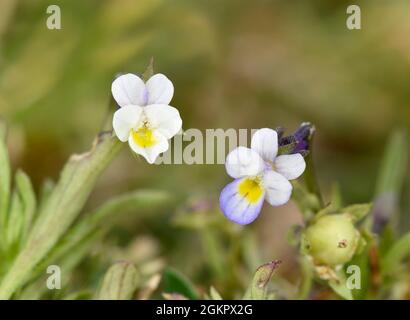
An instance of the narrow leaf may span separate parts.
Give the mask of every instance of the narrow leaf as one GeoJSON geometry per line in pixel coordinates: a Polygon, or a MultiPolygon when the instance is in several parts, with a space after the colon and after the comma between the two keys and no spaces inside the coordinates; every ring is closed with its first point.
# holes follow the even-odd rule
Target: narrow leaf
{"type": "Polygon", "coordinates": [[[8,152],[6,142],[6,128],[4,123],[0,119],[0,232],[4,237],[5,233],[6,225],[8,211],[10,192],[10,166],[8,152]]]}
{"type": "Polygon", "coordinates": [[[342,209],[342,213],[344,213],[348,215],[352,218],[353,222],[356,222],[362,220],[370,211],[372,207],[372,203],[369,203],[365,204],[357,204],[348,206],[342,209]]]}
{"type": "Polygon", "coordinates": [[[391,136],[387,144],[378,179],[374,202],[374,206],[372,210],[373,224],[373,231],[380,234],[384,228],[386,224],[390,221],[394,223],[398,223],[398,203],[402,187],[405,177],[405,173],[407,165],[408,153],[407,133],[403,130],[396,130],[391,136]]]}
{"type": "Polygon", "coordinates": [[[198,299],[199,297],[194,287],[190,281],[183,275],[177,271],[171,268],[167,268],[163,274],[163,291],[166,293],[176,293],[186,297],[190,299],[198,299]]]}
{"type": "Polygon", "coordinates": [[[223,299],[217,290],[212,286],[210,288],[210,292],[209,294],[211,299],[214,300],[223,300],[223,299]]]}
{"type": "Polygon", "coordinates": [[[134,265],[128,262],[118,262],[109,268],[109,269],[105,275],[100,289],[98,295],[98,300],[129,300],[133,298],[133,295],[137,288],[140,282],[140,276],[137,270],[134,265]]]}
{"type": "Polygon", "coordinates": [[[66,165],[62,173],[58,183],[41,211],[35,224],[32,229],[28,238],[27,243],[4,278],[0,285],[0,299],[8,299],[19,287],[23,285],[33,268],[45,257],[78,215],[83,207],[99,176],[121,149],[122,145],[116,137],[108,136],[98,138],[91,151],[80,155],[76,155],[72,156],[66,165]]]}
{"type": "Polygon", "coordinates": [[[23,222],[21,233],[21,240],[25,240],[27,236],[31,226],[34,216],[36,209],[36,198],[30,178],[22,171],[18,170],[16,174],[16,185],[23,205],[24,211],[22,212],[23,216],[22,222],[23,222]]]}
{"type": "Polygon", "coordinates": [[[248,300],[263,300],[267,299],[268,295],[268,285],[274,272],[278,267],[282,261],[274,260],[259,267],[256,271],[254,275],[251,283],[247,290],[247,291],[243,299],[248,300]]]}
{"type": "Polygon", "coordinates": [[[104,235],[111,223],[114,219],[118,220],[122,216],[131,212],[137,214],[141,214],[149,208],[151,210],[169,203],[171,199],[169,194],[161,191],[147,190],[140,190],[125,194],[109,200],[94,211],[88,214],[67,233],[56,245],[47,256],[45,260],[34,269],[32,275],[35,276],[38,272],[42,272],[47,265],[55,263],[65,256],[73,253],[73,249],[81,243],[85,241],[89,236],[98,231],[100,236],[104,235]]]}
{"type": "Polygon", "coordinates": [[[390,275],[395,273],[399,268],[404,259],[410,257],[410,233],[407,233],[394,243],[390,249],[382,259],[382,263],[381,265],[383,274],[388,274],[390,275]]]}
{"type": "Polygon", "coordinates": [[[346,300],[353,300],[353,296],[351,290],[347,287],[346,282],[346,277],[342,269],[340,272],[337,272],[338,279],[332,279],[328,281],[329,286],[333,289],[333,291],[346,300]]]}

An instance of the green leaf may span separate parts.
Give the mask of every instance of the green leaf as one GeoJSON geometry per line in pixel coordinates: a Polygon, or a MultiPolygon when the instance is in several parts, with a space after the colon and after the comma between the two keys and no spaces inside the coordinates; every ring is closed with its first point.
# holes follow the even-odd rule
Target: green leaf
{"type": "Polygon", "coordinates": [[[0,247],[4,244],[5,231],[6,227],[9,203],[10,191],[10,178],[11,180],[10,166],[8,152],[6,142],[6,128],[4,123],[0,120],[0,234],[3,234],[1,241],[0,247]]]}
{"type": "Polygon", "coordinates": [[[22,206],[22,210],[19,214],[21,215],[21,228],[20,232],[16,233],[16,239],[19,239],[21,243],[25,240],[29,232],[36,210],[36,196],[32,185],[29,177],[23,171],[19,170],[16,174],[16,184],[17,192],[21,200],[22,206]]]}
{"type": "Polygon", "coordinates": [[[163,285],[163,291],[166,293],[177,293],[190,299],[198,299],[199,297],[194,287],[190,281],[183,275],[177,271],[171,268],[166,268],[163,273],[163,279],[162,277],[163,285]]]}
{"type": "Polygon", "coordinates": [[[263,300],[267,299],[269,295],[268,292],[268,285],[274,272],[278,267],[282,261],[274,260],[259,267],[256,271],[253,277],[252,281],[245,294],[243,299],[248,300],[263,300]]]}
{"type": "Polygon", "coordinates": [[[316,176],[315,167],[313,161],[314,140],[315,136],[316,129],[313,125],[310,130],[310,134],[308,139],[309,141],[309,152],[305,158],[306,164],[306,169],[302,178],[307,189],[308,193],[315,195],[316,200],[317,198],[319,208],[324,208],[324,202],[322,194],[319,187],[318,181],[316,176]]]}
{"type": "Polygon", "coordinates": [[[370,211],[372,207],[372,203],[368,203],[364,204],[356,204],[348,206],[342,209],[342,213],[349,215],[349,217],[351,217],[353,222],[356,222],[362,220],[370,211]]]}
{"type": "Polygon", "coordinates": [[[381,263],[381,267],[383,274],[391,275],[398,271],[400,266],[404,259],[410,257],[410,232],[409,232],[396,241],[382,259],[381,263]]]}
{"type": "Polygon", "coordinates": [[[64,168],[58,183],[46,203],[42,208],[36,221],[29,235],[25,246],[20,253],[4,278],[0,285],[0,299],[8,299],[18,288],[22,286],[34,267],[45,257],[76,218],[82,209],[98,178],[114,157],[118,154],[122,147],[122,143],[115,137],[105,135],[96,141],[91,151],[78,155],[72,156],[64,168]]]}
{"type": "Polygon", "coordinates": [[[75,292],[69,294],[64,297],[64,300],[88,300],[92,299],[93,295],[92,294],[89,290],[83,290],[75,292]]]}
{"type": "Polygon", "coordinates": [[[379,253],[383,258],[395,243],[396,238],[393,230],[391,226],[389,225],[385,227],[380,236],[379,245],[379,253]]]}
{"type": "Polygon", "coordinates": [[[135,291],[140,283],[140,276],[138,271],[135,266],[131,263],[127,262],[118,262],[109,268],[109,269],[105,275],[100,289],[97,298],[100,300],[128,300],[132,299],[135,291]]]}
{"type": "Polygon", "coordinates": [[[403,130],[396,130],[391,136],[388,141],[379,176],[376,189],[376,195],[378,195],[387,192],[392,192],[396,194],[399,194],[404,180],[408,153],[407,136],[406,132],[403,130]]]}
{"type": "Polygon", "coordinates": [[[41,263],[33,271],[33,276],[40,272],[49,265],[55,263],[65,256],[73,254],[74,248],[83,242],[99,230],[99,236],[103,236],[107,230],[107,226],[111,226],[114,219],[118,220],[120,217],[132,212],[139,215],[148,209],[152,210],[159,207],[163,206],[172,200],[169,194],[161,191],[147,190],[140,190],[121,195],[109,200],[94,211],[87,214],[62,238],[41,263]]]}
{"type": "Polygon", "coordinates": [[[22,300],[36,300],[40,299],[50,291],[47,288],[44,284],[44,280],[43,276],[49,265],[55,264],[60,266],[65,276],[62,279],[62,287],[64,288],[71,281],[73,269],[77,266],[88,252],[96,240],[100,238],[102,234],[101,230],[99,230],[82,239],[82,241],[74,246],[70,246],[70,253],[57,260],[51,258],[36,266],[32,274],[36,274],[37,276],[33,282],[26,286],[20,291],[14,295],[14,298],[22,300]]]}
{"type": "Polygon", "coordinates": [[[371,245],[370,243],[365,243],[364,247],[360,253],[354,256],[347,266],[358,266],[361,272],[360,277],[361,281],[361,285],[359,290],[352,290],[353,296],[355,300],[364,299],[368,298],[368,295],[371,283],[371,279],[372,275],[371,272],[372,270],[370,264],[369,257],[370,253],[371,245]]]}
{"type": "Polygon", "coordinates": [[[380,233],[387,222],[397,226],[399,218],[398,213],[399,213],[398,206],[399,199],[406,174],[408,154],[408,148],[407,135],[404,130],[396,130],[391,136],[388,141],[378,178],[374,202],[374,206],[372,211],[373,229],[375,232],[380,233]]]}
{"type": "Polygon", "coordinates": [[[209,295],[212,301],[213,300],[223,300],[223,299],[217,290],[212,286],[210,287],[210,291],[209,295]]]}
{"type": "Polygon", "coordinates": [[[47,202],[54,189],[55,185],[54,181],[48,178],[44,180],[41,186],[39,197],[39,209],[40,211],[47,202]]]}
{"type": "Polygon", "coordinates": [[[23,224],[23,214],[24,207],[18,191],[14,191],[12,196],[9,213],[8,215],[8,219],[6,223],[6,236],[7,242],[6,240],[7,253],[8,257],[14,257],[17,250],[18,250],[16,244],[20,236],[22,230],[23,224]]]}
{"type": "Polygon", "coordinates": [[[341,270],[336,272],[337,278],[338,279],[332,279],[328,281],[329,286],[333,289],[333,291],[343,298],[347,300],[353,300],[353,296],[351,290],[347,287],[346,282],[346,276],[343,270],[341,270]]]}

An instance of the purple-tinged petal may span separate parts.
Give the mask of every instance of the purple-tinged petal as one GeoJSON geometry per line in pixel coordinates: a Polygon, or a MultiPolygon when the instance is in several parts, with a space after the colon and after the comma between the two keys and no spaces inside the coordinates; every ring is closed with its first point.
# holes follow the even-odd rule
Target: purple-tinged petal
{"type": "Polygon", "coordinates": [[[249,178],[241,178],[235,180],[226,186],[222,191],[220,197],[220,206],[222,211],[227,218],[232,221],[239,224],[244,225],[248,224],[254,221],[259,215],[264,202],[265,192],[259,185],[252,186],[253,181],[249,178]]]}

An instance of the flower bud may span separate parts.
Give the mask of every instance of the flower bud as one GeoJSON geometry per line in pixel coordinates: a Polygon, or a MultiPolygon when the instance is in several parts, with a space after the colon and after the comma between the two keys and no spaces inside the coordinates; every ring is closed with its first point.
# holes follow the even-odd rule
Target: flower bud
{"type": "Polygon", "coordinates": [[[332,266],[341,265],[351,260],[356,251],[360,238],[360,234],[355,228],[354,224],[348,216],[341,214],[336,215],[326,215],[320,218],[307,228],[304,234],[303,248],[313,259],[315,264],[318,264],[332,266]]]}

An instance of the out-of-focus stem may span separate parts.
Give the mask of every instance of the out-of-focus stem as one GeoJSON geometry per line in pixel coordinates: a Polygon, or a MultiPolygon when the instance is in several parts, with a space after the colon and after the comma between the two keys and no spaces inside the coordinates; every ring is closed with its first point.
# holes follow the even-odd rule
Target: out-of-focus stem
{"type": "Polygon", "coordinates": [[[307,259],[301,256],[300,261],[301,269],[301,273],[302,277],[300,287],[298,294],[298,299],[304,300],[308,298],[310,293],[313,281],[313,271],[311,265],[307,259]]]}
{"type": "Polygon", "coordinates": [[[304,176],[304,178],[308,191],[316,195],[319,201],[321,208],[323,208],[325,204],[321,193],[320,190],[315,171],[315,167],[313,161],[313,151],[314,133],[312,133],[312,134],[309,147],[310,148],[310,152],[309,153],[305,159],[306,163],[306,168],[304,176]]]}

